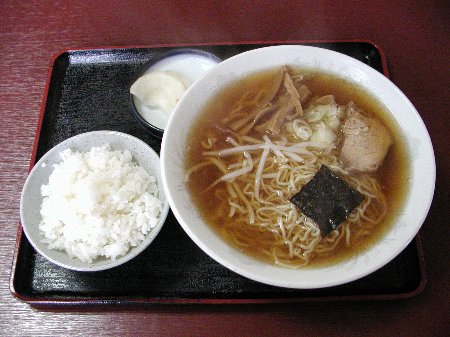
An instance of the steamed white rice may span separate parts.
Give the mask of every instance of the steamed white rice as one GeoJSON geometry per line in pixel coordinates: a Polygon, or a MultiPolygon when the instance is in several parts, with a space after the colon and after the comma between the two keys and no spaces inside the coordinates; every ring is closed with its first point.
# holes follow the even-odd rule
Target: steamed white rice
{"type": "Polygon", "coordinates": [[[162,208],[162,202],[157,198],[158,192],[156,179],[143,168],[133,161],[130,151],[112,150],[110,143],[99,147],[94,147],[88,152],[79,152],[68,149],[61,153],[62,162],[55,165],[47,184],[42,186],[41,191],[43,198],[41,209],[42,220],[39,224],[39,228],[49,249],[65,251],[70,257],[75,257],[84,262],[92,263],[96,258],[102,256],[114,260],[126,254],[130,248],[139,245],[157,224],[162,208]]]}

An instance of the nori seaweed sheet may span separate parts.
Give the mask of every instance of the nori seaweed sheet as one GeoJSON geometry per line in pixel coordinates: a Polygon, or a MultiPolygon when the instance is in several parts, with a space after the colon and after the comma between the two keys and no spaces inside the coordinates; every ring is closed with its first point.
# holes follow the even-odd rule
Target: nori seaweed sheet
{"type": "Polygon", "coordinates": [[[328,235],[332,230],[336,229],[363,200],[364,196],[350,185],[335,174],[326,166],[322,165],[312,180],[307,183],[300,191],[290,199],[304,214],[312,219],[316,222],[320,229],[322,237],[328,235]]]}

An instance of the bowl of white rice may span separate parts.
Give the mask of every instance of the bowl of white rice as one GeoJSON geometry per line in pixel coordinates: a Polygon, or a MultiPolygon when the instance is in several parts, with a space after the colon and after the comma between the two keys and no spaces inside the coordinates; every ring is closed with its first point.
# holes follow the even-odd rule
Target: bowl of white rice
{"type": "Polygon", "coordinates": [[[60,143],[47,152],[33,167],[24,185],[20,202],[21,224],[27,238],[36,251],[50,261],[62,267],[79,271],[98,271],[113,268],[130,260],[146,249],[155,238],[164,224],[169,208],[161,181],[159,156],[149,145],[134,136],[114,131],[94,131],[75,136],[60,143]]]}

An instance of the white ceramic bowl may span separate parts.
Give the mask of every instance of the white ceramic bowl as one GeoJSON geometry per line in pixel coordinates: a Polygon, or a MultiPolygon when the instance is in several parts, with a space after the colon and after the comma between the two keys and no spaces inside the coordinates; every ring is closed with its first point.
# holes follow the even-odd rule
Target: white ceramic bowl
{"type": "Polygon", "coordinates": [[[157,235],[162,227],[168,214],[169,206],[164,191],[161,178],[159,156],[150,146],[138,138],[124,133],[112,131],[93,131],[74,136],[60,143],[47,152],[34,166],[27,178],[23,188],[20,203],[21,224],[28,239],[37,252],[59,266],[78,271],[98,271],[113,268],[130,260],[147,248],[157,235]],[[74,258],[70,258],[66,252],[48,249],[46,244],[41,242],[43,238],[40,233],[38,225],[41,218],[40,211],[42,200],[40,189],[42,185],[48,183],[48,179],[53,170],[53,164],[61,162],[60,152],[68,148],[84,152],[88,151],[94,146],[100,146],[106,143],[110,143],[113,150],[123,150],[128,149],[132,155],[134,161],[144,168],[157,179],[159,193],[158,197],[163,203],[163,208],[157,225],[139,245],[130,249],[127,254],[114,260],[99,257],[92,263],[86,263],[74,258]]]}
{"type": "Polygon", "coordinates": [[[314,47],[300,46],[274,46],[249,51],[223,61],[190,88],[180,102],[170,119],[164,134],[161,153],[162,175],[163,182],[171,208],[184,230],[201,249],[218,262],[233,271],[248,278],[271,285],[294,288],[319,288],[343,284],[363,277],[382,267],[398,255],[412,240],[420,228],[427,214],[433,197],[435,180],[435,163],[433,150],[429,135],[418,113],[411,103],[395,85],[379,72],[352,58],[339,53],[314,47]],[[292,270],[257,261],[233,248],[217,235],[213,229],[205,223],[193,203],[183,180],[184,172],[184,157],[187,136],[201,109],[207,100],[229,84],[249,73],[282,65],[290,65],[301,68],[313,68],[336,74],[360,86],[385,104],[401,127],[410,157],[409,193],[406,198],[404,208],[400,213],[395,223],[379,242],[356,256],[331,266],[292,270]]]}
{"type": "MultiPolygon", "coordinates": [[[[160,59],[152,60],[143,66],[143,71],[141,71],[136,79],[147,73],[158,71],[169,71],[177,73],[186,79],[189,83],[193,83],[201,77],[205,73],[222,60],[212,54],[203,50],[195,49],[181,48],[169,52],[163,55],[160,59]]],[[[130,93],[131,106],[135,117],[140,125],[146,130],[157,137],[161,138],[168,120],[168,114],[159,110],[159,109],[146,106],[137,98],[130,93]]]]}

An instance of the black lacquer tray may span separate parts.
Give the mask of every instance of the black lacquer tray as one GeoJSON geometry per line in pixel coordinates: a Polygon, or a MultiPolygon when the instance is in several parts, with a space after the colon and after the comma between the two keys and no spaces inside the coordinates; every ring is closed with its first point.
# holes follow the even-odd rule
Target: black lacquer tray
{"type": "MultiPolygon", "coordinates": [[[[132,261],[111,270],[98,272],[79,272],[67,270],[52,264],[35,252],[19,226],[15,258],[13,264],[10,287],[14,296],[34,306],[131,304],[152,303],[266,303],[335,300],[360,300],[399,299],[413,296],[421,292],[425,284],[426,278],[420,238],[416,237],[403,252],[383,268],[364,278],[342,286],[313,290],[300,290],[280,288],[257,283],[233,273],[213,260],[197,247],[184,232],[170,211],[165,225],[151,246],[132,261]]],[[[331,49],[356,58],[388,76],[386,62],[382,51],[372,43],[364,41],[305,42],[301,41],[280,41],[282,42],[205,44],[199,45],[162,45],[158,46],[99,48],[84,50],[69,50],[56,55],[52,60],[40,115],[32,157],[32,165],[54,145],[76,134],[96,130],[116,130],[136,136],[148,143],[155,151],[159,152],[161,140],[150,135],[139,126],[132,114],[129,102],[129,88],[143,64],[174,49],[183,48],[195,48],[208,51],[223,59],[251,49],[274,44],[305,44],[331,49]]]]}

